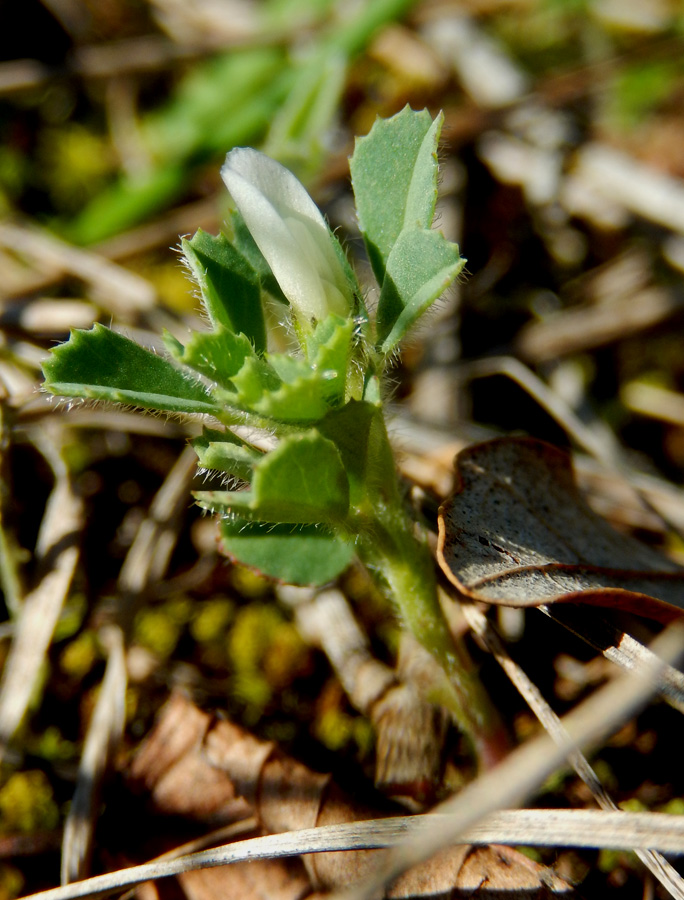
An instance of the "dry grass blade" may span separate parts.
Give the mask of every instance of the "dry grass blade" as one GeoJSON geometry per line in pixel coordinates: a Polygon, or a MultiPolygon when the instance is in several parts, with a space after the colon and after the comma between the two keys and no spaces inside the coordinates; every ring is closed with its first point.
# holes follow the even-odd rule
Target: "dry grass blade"
{"type": "Polygon", "coordinates": [[[109,311],[126,320],[135,319],[141,312],[152,310],[156,301],[155,290],[147,280],[94,253],[77,248],[56,238],[37,228],[20,226],[5,222],[0,225],[0,246],[25,255],[34,261],[40,270],[53,278],[69,274],[84,281],[88,286],[92,298],[97,300],[109,311]]]}
{"type": "Polygon", "coordinates": [[[75,571],[79,556],[78,540],[84,524],[84,512],[82,500],[75,494],[65,465],[58,448],[49,436],[43,434],[39,441],[40,447],[54,471],[56,480],[46,508],[37,542],[36,553],[42,572],[36,587],[25,597],[16,624],[15,633],[0,683],[0,759],[4,754],[8,743],[23,720],[40,676],[40,672],[75,571]]]}
{"type": "Polygon", "coordinates": [[[140,593],[151,581],[161,578],[167,567],[177,539],[177,521],[180,514],[187,506],[189,489],[197,464],[197,458],[191,447],[186,447],[181,454],[153,500],[147,517],[141,524],[119,574],[118,587],[123,594],[134,595],[140,593]]]}
{"type": "MultiPolygon", "coordinates": [[[[465,603],[461,608],[466,619],[473,630],[480,636],[532,710],[546,731],[558,745],[567,744],[568,736],[559,718],[545,700],[536,686],[517,663],[511,658],[499,636],[482,612],[471,604],[465,603]]],[[[654,876],[678,900],[684,900],[684,881],[666,859],[656,852],[636,850],[638,857],[654,876]]],[[[599,806],[605,810],[618,811],[618,807],[607,793],[584,754],[577,750],[569,755],[568,760],[580,778],[585,782],[599,806]]]]}
{"type": "MultiPolygon", "coordinates": [[[[657,661],[650,649],[599,615],[593,610],[585,610],[575,606],[542,606],[539,610],[568,629],[599,651],[608,659],[628,671],[652,670],[657,661]]],[[[663,699],[673,707],[684,714],[684,674],[671,665],[663,664],[658,679],[658,690],[663,699]]]]}
{"type": "MultiPolygon", "coordinates": [[[[274,859],[305,854],[388,848],[405,846],[407,840],[420,841],[434,831],[435,825],[448,828],[451,817],[440,815],[399,817],[333,825],[263,836],[176,858],[136,866],[31,895],[23,900],[70,900],[113,893],[122,888],[191,871],[236,863],[249,860],[274,859]]],[[[591,847],[611,847],[620,849],[660,847],[664,852],[681,853],[684,848],[684,822],[681,818],[659,813],[635,813],[588,810],[500,810],[462,832],[462,839],[471,844],[526,844],[536,846],[549,846],[549,835],[553,833],[553,846],[591,847]]]]}
{"type": "MultiPolygon", "coordinates": [[[[436,812],[449,813],[448,821],[441,817],[420,837],[404,843],[388,856],[373,877],[337,896],[359,900],[369,900],[409,867],[427,859],[443,847],[460,841],[467,830],[494,810],[513,806],[522,802],[579,747],[598,743],[626,720],[650,698],[656,689],[658,670],[648,678],[623,675],[613,680],[560,721],[569,736],[568,743],[557,745],[546,735],[535,738],[511,753],[502,763],[469,785],[454,798],[437,807],[436,812]]],[[[667,660],[678,658],[684,650],[684,634],[680,625],[672,624],[654,642],[653,648],[658,657],[667,660]]]]}
{"type": "Polygon", "coordinates": [[[459,376],[470,379],[503,376],[511,379],[530,395],[558,424],[574,442],[591,456],[610,467],[615,466],[621,456],[621,451],[611,432],[601,430],[600,434],[583,422],[562,397],[555,392],[524,364],[514,357],[501,356],[486,358],[465,364],[458,369],[459,376]]]}
{"type": "Polygon", "coordinates": [[[94,712],[90,722],[79,767],[77,784],[68,816],[65,823],[62,847],[61,880],[63,884],[82,878],[87,874],[91,853],[97,806],[101,786],[111,755],[120,742],[125,722],[125,700],[127,680],[122,632],[117,626],[110,626],[101,636],[109,651],[107,666],[94,712]]]}
{"type": "Polygon", "coordinates": [[[584,180],[591,190],[613,203],[624,207],[636,214],[676,232],[684,233],[684,186],[680,178],[675,178],[646,165],[627,154],[601,143],[596,142],[584,145],[577,155],[575,174],[584,180]]]}

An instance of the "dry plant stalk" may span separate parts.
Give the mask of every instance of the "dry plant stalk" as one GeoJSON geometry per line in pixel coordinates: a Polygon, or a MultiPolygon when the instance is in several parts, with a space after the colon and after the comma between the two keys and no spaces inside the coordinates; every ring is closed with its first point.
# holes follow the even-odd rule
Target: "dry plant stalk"
{"type": "MultiPolygon", "coordinates": [[[[545,700],[537,687],[527,676],[523,669],[512,659],[495,629],[483,613],[472,604],[464,603],[461,608],[471,628],[481,638],[527,703],[547,733],[559,744],[568,743],[568,736],[558,717],[545,700]]],[[[636,850],[637,856],[659,882],[678,900],[684,900],[684,880],[674,868],[659,852],[636,850]]],[[[568,761],[590,790],[598,806],[603,810],[618,811],[618,807],[606,791],[584,754],[576,750],[569,754],[568,761]]]]}
{"type": "Polygon", "coordinates": [[[14,636],[0,682],[0,760],[23,719],[40,678],[40,673],[60,614],[67,597],[80,555],[80,535],[84,525],[84,511],[82,499],[76,495],[59,447],[59,437],[48,433],[35,442],[55,473],[55,482],[43,517],[36,547],[36,556],[39,563],[38,583],[24,599],[17,617],[14,636]]]}
{"type": "Polygon", "coordinates": [[[443,741],[447,723],[446,712],[425,698],[437,668],[433,658],[405,633],[402,637],[397,668],[393,670],[373,656],[368,639],[359,626],[344,594],[337,587],[321,590],[283,586],[278,589],[278,598],[293,609],[296,623],[306,640],[324,651],[353,706],[371,720],[377,735],[375,784],[383,794],[402,800],[412,808],[417,804],[419,808],[434,798],[440,781],[443,741]]]}

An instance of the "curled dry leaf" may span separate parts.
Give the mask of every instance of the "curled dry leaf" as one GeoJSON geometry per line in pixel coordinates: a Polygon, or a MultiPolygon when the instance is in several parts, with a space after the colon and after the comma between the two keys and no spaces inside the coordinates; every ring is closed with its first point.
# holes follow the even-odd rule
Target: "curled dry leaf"
{"type": "MultiPolygon", "coordinates": [[[[148,810],[212,826],[253,816],[262,834],[387,817],[401,811],[372,792],[364,799],[347,794],[328,775],[317,773],[282,753],[272,742],[262,741],[229,721],[216,719],[199,709],[179,693],[173,695],[161,712],[157,723],[126,772],[128,788],[146,797],[148,810]]],[[[483,898],[507,890],[522,900],[574,895],[570,886],[550,870],[530,860],[515,850],[495,845],[457,845],[442,850],[431,860],[414,867],[397,879],[384,895],[395,900],[441,896],[464,897],[479,889],[483,898]]],[[[284,900],[319,897],[318,891],[339,889],[370,875],[381,851],[364,849],[310,854],[299,860],[254,860],[214,869],[186,872],[178,877],[187,900],[218,900],[222,897],[261,898],[284,900]]]]}
{"type": "Polygon", "coordinates": [[[466,447],[456,458],[456,492],[440,507],[438,557],[442,569],[461,594],[471,599],[504,606],[534,607],[563,601],[617,608],[665,623],[684,613],[684,569],[630,537],[618,533],[588,507],[578,491],[568,454],[545,443],[530,439],[503,438],[466,447]]]}

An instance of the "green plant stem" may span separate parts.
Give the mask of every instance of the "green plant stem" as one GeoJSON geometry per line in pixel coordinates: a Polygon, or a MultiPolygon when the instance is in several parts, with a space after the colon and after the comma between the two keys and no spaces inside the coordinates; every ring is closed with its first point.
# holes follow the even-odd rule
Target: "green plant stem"
{"type": "Polygon", "coordinates": [[[452,713],[457,724],[471,742],[481,768],[488,769],[501,759],[507,749],[508,742],[500,719],[476,672],[465,647],[451,633],[438,599],[434,563],[426,542],[415,535],[413,526],[403,509],[384,509],[374,523],[369,537],[361,541],[360,556],[382,575],[409,628],[422,645],[435,657],[448,677],[440,684],[435,684],[431,699],[443,705],[452,713]]]}

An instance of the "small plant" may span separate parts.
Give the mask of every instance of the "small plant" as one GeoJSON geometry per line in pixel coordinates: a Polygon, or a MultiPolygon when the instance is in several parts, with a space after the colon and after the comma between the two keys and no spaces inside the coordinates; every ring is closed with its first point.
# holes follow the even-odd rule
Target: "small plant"
{"type": "Polygon", "coordinates": [[[439,660],[447,675],[439,696],[474,743],[485,765],[497,756],[496,721],[486,696],[451,636],[438,602],[434,566],[428,546],[407,508],[397,475],[383,415],[382,377],[396,355],[399,342],[458,275],[464,263],[457,246],[432,227],[437,193],[437,146],[442,120],[407,108],[389,120],[378,120],[368,136],[358,140],[350,164],[360,228],[379,288],[376,312],[370,315],[344,251],[305,189],[286,168],[255,150],[240,147],[229,152],[221,173],[235,205],[224,235],[212,236],[201,231],[181,246],[199,291],[209,327],[191,334],[184,345],[167,333],[164,338],[170,359],[159,356],[99,324],[90,331],[77,331],[44,363],[45,389],[57,395],[115,402],[174,413],[199,413],[216,421],[192,442],[202,468],[225,473],[236,489],[197,492],[198,504],[219,515],[222,547],[229,556],[287,583],[320,585],[337,577],[356,555],[381,579],[415,636],[439,660]],[[269,317],[285,324],[293,350],[279,353],[266,325],[269,317]],[[243,436],[251,429],[263,429],[277,439],[274,449],[264,452],[243,436]]]}

